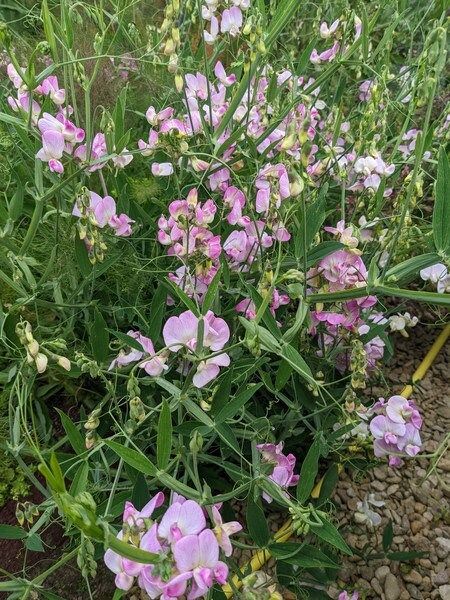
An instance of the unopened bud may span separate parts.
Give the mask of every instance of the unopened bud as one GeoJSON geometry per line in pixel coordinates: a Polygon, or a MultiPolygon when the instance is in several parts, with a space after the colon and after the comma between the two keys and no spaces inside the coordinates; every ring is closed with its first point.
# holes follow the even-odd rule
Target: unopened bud
{"type": "Polygon", "coordinates": [[[36,357],[35,358],[36,370],[37,368],[38,373],[42,373],[46,370],[48,362],[48,359],[46,355],[42,353],[38,353],[36,357]]]}

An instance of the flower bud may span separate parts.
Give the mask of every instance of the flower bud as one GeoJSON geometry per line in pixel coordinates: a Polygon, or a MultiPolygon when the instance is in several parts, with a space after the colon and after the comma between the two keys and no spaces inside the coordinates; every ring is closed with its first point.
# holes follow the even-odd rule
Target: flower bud
{"type": "Polygon", "coordinates": [[[35,358],[35,362],[38,373],[42,373],[46,370],[48,362],[48,359],[46,355],[42,353],[38,353],[36,357],[35,358]]]}
{"type": "Polygon", "coordinates": [[[59,356],[58,354],[57,359],[57,364],[67,371],[70,371],[71,369],[71,363],[69,359],[63,356],[59,356]]]}
{"type": "Polygon", "coordinates": [[[29,342],[27,346],[27,350],[28,352],[33,358],[36,357],[39,352],[39,344],[35,339],[31,339],[33,340],[29,342]]]}

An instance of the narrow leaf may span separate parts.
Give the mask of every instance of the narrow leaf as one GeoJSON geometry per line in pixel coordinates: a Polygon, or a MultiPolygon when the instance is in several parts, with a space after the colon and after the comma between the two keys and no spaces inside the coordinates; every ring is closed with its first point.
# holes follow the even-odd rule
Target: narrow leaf
{"type": "Polygon", "coordinates": [[[251,538],[257,546],[262,548],[266,546],[270,538],[270,534],[266,518],[264,512],[260,506],[252,500],[248,502],[246,514],[246,521],[248,530],[251,538]]]}
{"type": "Polygon", "coordinates": [[[172,444],[172,422],[170,408],[168,402],[164,399],[162,406],[158,422],[157,443],[157,463],[159,469],[165,470],[169,462],[172,444]]]}

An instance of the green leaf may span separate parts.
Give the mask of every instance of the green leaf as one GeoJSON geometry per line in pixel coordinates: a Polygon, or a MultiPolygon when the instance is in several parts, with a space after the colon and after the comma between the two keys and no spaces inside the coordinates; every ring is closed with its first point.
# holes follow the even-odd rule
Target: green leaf
{"type": "Polygon", "coordinates": [[[318,463],[321,451],[321,444],[319,438],[316,438],[310,447],[303,462],[300,472],[300,478],[297,487],[297,500],[303,505],[309,498],[314,485],[315,480],[318,470],[318,463]]]}
{"type": "Polygon", "coordinates": [[[22,528],[17,526],[7,525],[0,524],[0,539],[7,539],[16,540],[23,539],[27,537],[27,532],[22,528]]]}
{"type": "Polygon", "coordinates": [[[234,416],[252,397],[260,388],[264,384],[259,383],[254,385],[249,385],[249,387],[237,396],[230,402],[224,406],[215,419],[216,424],[219,424],[234,416]]]}
{"type": "Polygon", "coordinates": [[[388,551],[392,544],[394,535],[392,522],[390,519],[383,530],[382,541],[383,550],[386,552],[388,551]]]}
{"type": "Polygon", "coordinates": [[[157,473],[157,469],[153,463],[142,453],[124,446],[123,445],[113,441],[105,441],[104,443],[128,464],[134,468],[139,472],[154,477],[157,473]]]}
{"type": "Polygon", "coordinates": [[[25,545],[28,550],[36,552],[44,552],[44,549],[41,538],[38,534],[35,533],[26,538],[25,545]]]}
{"type": "Polygon", "coordinates": [[[293,368],[289,363],[284,360],[281,360],[276,374],[275,381],[275,389],[280,392],[285,386],[289,380],[292,374],[293,368]]]}
{"type": "Polygon", "coordinates": [[[427,552],[421,551],[406,551],[404,552],[392,552],[387,554],[387,558],[391,560],[402,561],[408,561],[423,557],[427,555],[427,552]]]}
{"type": "Polygon", "coordinates": [[[169,462],[172,444],[172,422],[170,408],[168,402],[164,399],[162,406],[158,422],[157,441],[157,462],[158,468],[163,470],[166,469],[169,462]]]}
{"type": "Polygon", "coordinates": [[[61,422],[71,445],[77,455],[83,455],[86,451],[84,439],[80,431],[73,422],[64,412],[59,409],[56,409],[60,416],[61,422]]]}
{"type": "Polygon", "coordinates": [[[289,343],[295,337],[302,325],[308,313],[309,307],[307,303],[300,299],[298,307],[296,312],[295,321],[294,325],[287,330],[282,336],[283,340],[289,343]]]}
{"type": "Polygon", "coordinates": [[[56,40],[53,28],[52,21],[52,16],[49,10],[47,0],[43,0],[41,8],[41,17],[43,25],[46,40],[47,40],[51,53],[52,57],[55,62],[58,62],[58,56],[56,40]]]}
{"type": "Polygon", "coordinates": [[[173,294],[178,297],[181,302],[198,317],[200,315],[198,307],[196,305],[182,289],[171,281],[167,279],[164,284],[169,290],[173,294]]]}
{"type": "Polygon", "coordinates": [[[266,547],[270,538],[270,534],[266,518],[264,512],[260,506],[260,505],[249,499],[246,512],[246,521],[248,530],[251,538],[256,545],[261,548],[266,547]]]}
{"type": "Polygon", "coordinates": [[[220,384],[217,390],[214,394],[213,399],[211,406],[210,413],[213,415],[218,415],[221,410],[225,407],[229,400],[231,391],[231,386],[233,379],[233,365],[231,368],[227,370],[221,378],[220,384]]]}
{"type": "Polygon", "coordinates": [[[339,480],[339,473],[338,468],[336,464],[332,464],[327,470],[323,478],[318,500],[318,504],[321,505],[330,498],[333,491],[336,485],[339,480]]]}
{"type": "Polygon", "coordinates": [[[450,166],[448,156],[443,146],[439,152],[437,177],[435,191],[435,199],[432,224],[433,224],[433,233],[435,245],[438,252],[446,256],[450,256],[450,193],[449,189],[450,181],[450,166]]]}
{"type": "Polygon", "coordinates": [[[290,345],[286,344],[281,347],[281,355],[293,368],[298,373],[307,381],[315,385],[316,383],[312,373],[308,365],[297,351],[290,345]]]}
{"type": "Polygon", "coordinates": [[[12,197],[8,207],[8,214],[12,221],[16,221],[22,216],[23,212],[24,189],[22,183],[18,182],[16,191],[12,197]]]}
{"type": "Polygon", "coordinates": [[[109,334],[106,323],[99,309],[95,306],[94,311],[94,319],[89,329],[90,342],[93,355],[95,360],[100,363],[104,362],[108,356],[109,352],[109,334]]]}
{"type": "Polygon", "coordinates": [[[75,236],[75,256],[77,265],[82,275],[87,278],[91,275],[92,270],[93,266],[89,260],[88,255],[85,244],[79,237],[78,232],[75,236]]]}
{"type": "Polygon", "coordinates": [[[156,343],[161,333],[161,327],[166,308],[167,292],[164,286],[158,285],[153,296],[150,308],[150,321],[148,325],[148,333],[150,338],[156,343]]]}
{"type": "Polygon", "coordinates": [[[69,490],[71,495],[75,496],[80,493],[86,491],[87,484],[89,472],[89,464],[85,461],[83,461],[78,468],[73,479],[69,490]]]}
{"type": "Polygon", "coordinates": [[[206,315],[206,314],[211,308],[216,297],[220,283],[222,273],[222,269],[220,267],[213,279],[209,285],[206,293],[203,300],[202,307],[202,315],[206,315]]]}
{"type": "Polygon", "coordinates": [[[323,552],[314,546],[294,543],[282,543],[269,545],[269,551],[271,555],[278,559],[305,569],[320,568],[340,569],[341,567],[333,561],[323,552]]]}
{"type": "Polygon", "coordinates": [[[135,483],[133,487],[132,498],[132,502],[135,507],[140,511],[150,499],[149,489],[145,478],[142,473],[138,473],[135,483]]]}
{"type": "Polygon", "coordinates": [[[386,274],[385,279],[388,283],[391,281],[400,284],[404,284],[408,283],[416,278],[420,270],[432,265],[440,261],[440,256],[436,253],[429,253],[413,257],[402,262],[389,269],[386,274]]]}
{"type": "Polygon", "coordinates": [[[346,543],[336,528],[330,521],[324,520],[322,526],[311,525],[311,532],[321,539],[340,550],[345,554],[352,555],[352,551],[346,543]]]}

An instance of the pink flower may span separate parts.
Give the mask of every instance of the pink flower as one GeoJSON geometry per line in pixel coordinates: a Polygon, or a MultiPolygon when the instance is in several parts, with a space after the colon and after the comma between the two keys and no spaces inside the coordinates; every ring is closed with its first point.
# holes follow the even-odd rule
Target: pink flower
{"type": "MultiPolygon", "coordinates": [[[[190,311],[185,311],[177,317],[173,316],[168,319],[163,329],[163,336],[166,345],[170,351],[177,352],[184,347],[191,352],[195,352],[197,345],[197,338],[199,326],[199,319],[190,311]]],[[[203,338],[203,348],[216,352],[222,349],[230,337],[230,332],[227,324],[223,319],[215,317],[212,311],[208,311],[203,320],[204,331],[203,338]]],[[[230,362],[228,354],[222,354],[203,360],[198,363],[196,372],[193,377],[193,384],[200,389],[218,375],[221,366],[228,366],[230,362]]]]}
{"type": "Polygon", "coordinates": [[[332,36],[336,31],[339,26],[340,21],[341,20],[337,19],[328,27],[327,23],[325,21],[321,23],[319,31],[320,31],[320,36],[324,39],[326,39],[332,36]]]}
{"type": "Polygon", "coordinates": [[[133,155],[126,149],[128,148],[124,148],[121,154],[112,157],[112,159],[111,159],[113,163],[116,168],[124,168],[129,164],[130,164],[133,159],[133,155]]]}
{"type": "Polygon", "coordinates": [[[116,236],[127,237],[131,235],[132,231],[131,224],[135,222],[135,221],[125,214],[121,212],[120,216],[115,214],[110,217],[108,223],[111,228],[115,230],[116,236]]]}
{"type": "Polygon", "coordinates": [[[331,62],[336,56],[339,50],[339,43],[336,41],[331,48],[322,52],[319,54],[315,48],[311,51],[310,60],[313,64],[320,64],[323,62],[331,62]]]}
{"type": "Polygon", "coordinates": [[[138,140],[138,147],[141,152],[142,156],[148,156],[152,155],[158,143],[159,138],[158,134],[155,130],[151,129],[149,133],[148,141],[146,144],[143,139],[138,140]]]}
{"type": "MultiPolygon", "coordinates": [[[[269,478],[283,489],[287,489],[288,487],[297,485],[299,479],[299,475],[294,475],[293,471],[297,460],[293,454],[286,455],[282,454],[283,444],[281,441],[278,445],[270,444],[260,444],[255,447],[261,452],[263,461],[274,464],[274,468],[269,478]]],[[[272,502],[272,498],[265,492],[263,492],[263,497],[268,503],[272,502]]]]}
{"type": "Polygon", "coordinates": [[[212,530],[206,529],[198,535],[189,535],[179,540],[174,546],[173,551],[176,564],[179,571],[184,573],[189,572],[194,580],[191,590],[187,596],[188,600],[192,600],[204,596],[216,580],[220,583],[225,583],[228,573],[228,568],[225,564],[218,560],[219,556],[219,546],[212,530]]]}
{"type": "Polygon", "coordinates": [[[217,18],[213,15],[212,17],[211,15],[210,26],[210,32],[206,31],[205,29],[203,32],[204,40],[206,44],[210,45],[214,44],[217,38],[219,31],[219,26],[217,18]]]}
{"type": "Polygon", "coordinates": [[[221,505],[213,505],[211,510],[212,510],[213,521],[215,526],[213,530],[219,545],[222,549],[227,557],[232,556],[232,547],[230,539],[230,536],[242,530],[242,526],[238,521],[233,522],[223,523],[222,517],[219,511],[221,505]]]}
{"type": "Polygon", "coordinates": [[[358,283],[365,282],[367,277],[367,270],[361,258],[355,254],[344,250],[339,250],[328,255],[318,263],[318,271],[329,283],[329,287],[330,291],[337,291],[356,286],[358,283]]]}
{"type": "Polygon", "coordinates": [[[216,66],[215,64],[214,72],[216,76],[223,85],[227,87],[235,83],[236,81],[236,75],[234,74],[227,76],[224,68],[221,62],[217,60],[216,66]]]}
{"type": "Polygon", "coordinates": [[[164,539],[171,543],[177,542],[186,536],[200,533],[206,526],[206,521],[204,513],[198,503],[192,500],[188,500],[181,503],[177,501],[171,505],[164,514],[158,527],[158,535],[160,539],[164,539]]]}
{"type": "Polygon", "coordinates": [[[389,418],[379,414],[378,416],[374,417],[370,423],[370,430],[375,439],[383,440],[386,444],[396,444],[398,437],[402,436],[406,433],[406,428],[404,424],[391,421],[389,418]]]}
{"type": "MultiPolygon", "coordinates": [[[[133,586],[134,580],[134,576],[128,575],[124,569],[124,563],[125,559],[111,549],[107,549],[104,556],[104,561],[106,565],[112,572],[116,574],[115,580],[115,584],[117,588],[127,591],[133,586]]],[[[123,536],[122,530],[117,536],[120,541],[123,536]]]]}
{"type": "Polygon", "coordinates": [[[171,163],[166,162],[164,163],[152,163],[151,168],[152,173],[154,176],[163,177],[172,175],[174,171],[173,166],[171,163]]]}
{"type": "Polygon", "coordinates": [[[447,267],[441,263],[437,263],[433,265],[420,270],[420,275],[421,279],[425,281],[429,281],[436,284],[442,279],[446,277],[447,273],[447,267]]]}
{"type": "Polygon", "coordinates": [[[43,80],[36,90],[36,92],[43,94],[41,95],[49,96],[54,103],[59,106],[65,103],[65,90],[59,88],[58,80],[56,76],[49,76],[43,80]]]}
{"type": "Polygon", "coordinates": [[[230,33],[231,37],[236,37],[240,32],[242,26],[243,20],[242,13],[239,7],[234,6],[229,9],[225,9],[222,14],[221,23],[221,33],[230,33]]]}
{"type": "Polygon", "coordinates": [[[37,152],[36,157],[42,161],[49,163],[50,170],[60,173],[64,172],[63,166],[59,159],[62,158],[65,146],[64,137],[59,131],[47,130],[42,135],[42,148],[37,152]]]}

